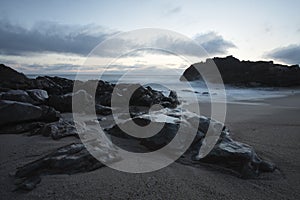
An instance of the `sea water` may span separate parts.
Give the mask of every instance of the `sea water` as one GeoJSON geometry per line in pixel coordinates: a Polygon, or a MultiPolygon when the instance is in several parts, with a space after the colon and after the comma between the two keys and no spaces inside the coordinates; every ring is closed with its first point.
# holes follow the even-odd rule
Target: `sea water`
{"type": "MultiPolygon", "coordinates": [[[[180,81],[180,75],[163,75],[157,74],[153,75],[140,75],[142,74],[128,75],[124,76],[123,74],[104,74],[100,77],[99,75],[95,74],[80,74],[80,76],[76,76],[76,74],[56,74],[47,76],[56,76],[73,80],[77,79],[82,81],[93,80],[98,80],[100,79],[112,83],[137,83],[141,84],[145,86],[150,86],[154,89],[161,91],[168,96],[169,90],[175,90],[181,99],[187,99],[192,95],[197,97],[199,101],[204,101],[202,102],[211,101],[224,101],[224,94],[226,97],[226,101],[231,102],[235,102],[256,100],[268,98],[281,97],[286,96],[297,93],[300,93],[300,89],[282,88],[261,87],[255,88],[250,88],[231,86],[226,86],[225,90],[218,85],[210,84],[209,90],[207,86],[203,81],[191,81],[193,82],[180,81]]],[[[29,74],[28,77],[31,78],[36,78],[39,74],[29,74]]]]}

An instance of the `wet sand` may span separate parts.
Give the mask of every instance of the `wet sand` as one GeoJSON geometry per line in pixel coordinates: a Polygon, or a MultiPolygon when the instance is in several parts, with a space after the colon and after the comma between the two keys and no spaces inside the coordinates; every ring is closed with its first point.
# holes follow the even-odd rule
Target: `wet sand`
{"type": "MultiPolygon", "coordinates": [[[[13,178],[9,177],[9,173],[15,172],[16,167],[21,166],[26,163],[35,160],[57,148],[78,140],[74,138],[65,138],[55,142],[49,138],[41,136],[28,137],[24,135],[0,135],[0,189],[1,199],[300,199],[300,123],[300,95],[292,95],[292,96],[255,101],[245,101],[238,103],[228,103],[226,123],[232,133],[233,139],[252,145],[259,155],[274,162],[281,170],[271,174],[264,174],[258,179],[243,180],[229,173],[204,165],[199,165],[195,167],[174,163],[161,170],[145,174],[132,174],[121,172],[105,167],[92,172],[72,175],[56,175],[42,177],[42,182],[31,192],[13,192],[14,187],[13,178]]],[[[205,114],[205,104],[201,104],[205,114]]]]}

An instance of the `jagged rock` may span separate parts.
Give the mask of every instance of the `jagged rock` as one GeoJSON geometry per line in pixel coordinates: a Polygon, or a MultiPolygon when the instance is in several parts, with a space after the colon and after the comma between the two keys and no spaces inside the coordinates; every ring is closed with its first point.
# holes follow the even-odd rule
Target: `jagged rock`
{"type": "Polygon", "coordinates": [[[36,121],[44,121],[49,122],[58,120],[59,113],[52,108],[47,106],[37,106],[27,103],[12,101],[4,100],[0,100],[0,125],[15,124],[23,122],[36,121]]]}
{"type": "Polygon", "coordinates": [[[40,134],[44,136],[50,137],[55,140],[65,137],[72,136],[78,137],[78,134],[75,126],[73,121],[65,118],[59,118],[61,119],[57,122],[46,124],[42,127],[40,129],[37,134],[40,134]]]}
{"type": "MultiPolygon", "coordinates": [[[[300,70],[299,65],[294,65],[290,66],[278,64],[275,64],[271,61],[259,61],[255,62],[249,61],[241,61],[231,56],[223,58],[219,58],[207,59],[206,62],[196,63],[187,68],[182,75],[181,80],[193,81],[196,80],[204,80],[199,73],[200,69],[205,70],[205,68],[211,67],[215,63],[220,73],[225,84],[229,84],[247,86],[253,87],[262,86],[280,87],[299,86],[300,84],[300,70]]],[[[212,83],[214,80],[211,80],[212,83]]]]}
{"type": "Polygon", "coordinates": [[[153,90],[150,86],[144,87],[138,84],[117,84],[114,89],[116,93],[120,96],[120,101],[124,101],[123,97],[127,98],[126,93],[131,92],[133,93],[130,97],[129,104],[131,106],[140,106],[149,107],[155,104],[159,104],[163,106],[164,107],[175,108],[179,103],[176,92],[175,91],[171,91],[169,97],[164,96],[164,94],[160,91],[153,90]]]}
{"type": "Polygon", "coordinates": [[[28,89],[32,88],[33,84],[31,79],[27,78],[23,73],[20,73],[11,68],[6,66],[2,64],[0,64],[0,91],[4,91],[5,92],[12,89],[22,89],[20,90],[28,89]]]}
{"type": "Polygon", "coordinates": [[[265,172],[272,172],[276,169],[275,165],[267,161],[262,160],[256,153],[252,147],[248,145],[232,140],[227,134],[222,134],[218,142],[213,149],[207,156],[200,160],[200,161],[204,162],[211,163],[225,167],[233,170],[238,172],[241,178],[253,178],[257,177],[260,173],[265,172]]]}
{"type": "Polygon", "coordinates": [[[27,90],[27,92],[32,99],[40,104],[46,103],[45,102],[48,98],[49,97],[47,91],[39,89],[30,89],[32,90],[27,90]]]}
{"type": "Polygon", "coordinates": [[[51,95],[48,100],[48,105],[55,108],[57,110],[61,112],[72,112],[72,98],[76,98],[78,101],[77,100],[78,106],[79,106],[84,110],[82,111],[86,111],[85,108],[89,107],[88,104],[89,106],[92,102],[92,97],[84,90],[80,90],[75,93],[70,93],[63,95],[51,95]]]}
{"type": "MultiPolygon", "coordinates": [[[[82,143],[74,143],[61,148],[35,161],[18,168],[15,174],[17,189],[30,190],[34,189],[41,180],[41,176],[45,175],[62,174],[73,174],[82,172],[86,172],[94,170],[104,166],[104,165],[92,156],[82,143]]],[[[101,155],[103,162],[108,163],[117,161],[119,159],[116,153],[115,149],[109,146],[102,145],[101,148],[97,148],[98,155],[101,155]]]]}
{"type": "MultiPolygon", "coordinates": [[[[203,163],[211,163],[234,171],[239,174],[240,177],[245,178],[253,178],[258,176],[262,172],[271,172],[276,169],[275,165],[269,162],[265,161],[256,154],[253,148],[245,144],[237,142],[231,139],[229,130],[219,122],[210,119],[203,116],[199,116],[191,115],[187,110],[183,114],[192,116],[187,119],[187,121],[176,122],[179,116],[171,112],[167,115],[163,114],[167,117],[172,117],[173,119],[168,121],[167,123],[161,122],[152,117],[152,123],[157,124],[157,126],[163,125],[163,128],[154,136],[147,138],[139,138],[129,135],[121,130],[118,125],[114,125],[114,126],[105,130],[107,133],[117,137],[140,141],[140,144],[146,147],[151,151],[160,149],[169,143],[174,138],[177,133],[179,126],[182,126],[185,133],[190,134],[194,131],[197,133],[191,145],[185,153],[183,158],[179,158],[178,162],[192,165],[196,162],[203,163]],[[216,127],[220,127],[220,134],[217,142],[209,153],[203,159],[200,155],[200,148],[202,147],[205,140],[209,125],[216,127]]],[[[134,118],[134,122],[142,126],[144,126],[150,123],[148,115],[141,116],[134,118]]],[[[181,146],[179,140],[179,144],[172,149],[173,152],[180,151],[181,146]]],[[[125,127],[127,122],[123,122],[122,126],[125,127]]],[[[207,137],[213,137],[212,135],[207,137]]]]}
{"type": "Polygon", "coordinates": [[[47,91],[49,95],[61,95],[65,94],[70,93],[72,92],[73,88],[74,81],[72,80],[67,79],[58,77],[53,77],[46,76],[42,77],[38,77],[34,80],[35,86],[35,88],[42,89],[47,91]]]}
{"type": "Polygon", "coordinates": [[[8,90],[10,91],[0,93],[0,100],[6,100],[22,102],[33,104],[35,103],[35,102],[29,95],[26,91],[22,90],[8,90]]]}

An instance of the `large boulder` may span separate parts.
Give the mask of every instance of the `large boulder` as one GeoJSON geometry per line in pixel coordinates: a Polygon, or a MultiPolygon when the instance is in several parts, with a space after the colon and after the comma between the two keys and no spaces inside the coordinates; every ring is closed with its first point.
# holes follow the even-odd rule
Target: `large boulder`
{"type": "MultiPolygon", "coordinates": [[[[293,65],[291,66],[278,64],[274,64],[273,61],[241,61],[236,58],[229,56],[224,58],[219,58],[207,59],[206,62],[195,63],[185,70],[181,78],[182,82],[184,80],[190,81],[199,80],[203,80],[203,78],[199,72],[207,69],[216,65],[222,77],[224,83],[228,84],[246,86],[253,86],[251,87],[259,86],[282,87],[296,86],[300,86],[300,70],[299,65],[293,65]]],[[[214,75],[212,75],[211,82],[213,82],[214,75]]]]}
{"type": "Polygon", "coordinates": [[[59,114],[59,113],[52,108],[47,106],[37,106],[27,103],[12,101],[4,100],[0,100],[0,124],[1,126],[11,124],[17,124],[22,122],[39,121],[45,121],[49,122],[58,120],[59,114]]]}
{"type": "Polygon", "coordinates": [[[11,89],[22,89],[20,90],[28,89],[32,88],[33,84],[32,80],[28,78],[22,73],[20,73],[13,69],[9,67],[4,65],[5,64],[0,64],[0,91],[7,91],[11,89]]]}
{"type": "Polygon", "coordinates": [[[35,102],[27,92],[23,90],[8,90],[10,91],[0,93],[0,100],[6,100],[22,102],[33,104],[35,103],[35,102]]]}

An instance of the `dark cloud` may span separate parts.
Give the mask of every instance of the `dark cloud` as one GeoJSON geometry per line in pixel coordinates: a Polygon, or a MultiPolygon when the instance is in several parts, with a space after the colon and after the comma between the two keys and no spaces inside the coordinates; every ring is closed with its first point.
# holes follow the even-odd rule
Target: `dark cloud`
{"type": "Polygon", "coordinates": [[[209,32],[207,33],[201,34],[197,34],[194,38],[194,40],[198,42],[208,53],[212,55],[221,54],[226,54],[230,48],[236,48],[236,46],[230,41],[225,40],[222,36],[214,32],[209,32]]]}
{"type": "MultiPolygon", "coordinates": [[[[18,25],[14,25],[6,21],[0,20],[0,54],[9,55],[27,55],[31,53],[38,53],[38,54],[50,52],[61,53],[70,53],[82,55],[84,56],[88,54],[102,41],[101,47],[94,50],[93,55],[104,57],[118,57],[121,52],[129,52],[136,49],[147,47],[159,47],[164,50],[168,50],[176,52],[182,55],[191,55],[199,57],[204,56],[204,53],[199,51],[199,43],[210,55],[219,54],[225,54],[229,48],[236,47],[232,42],[224,40],[223,37],[214,32],[210,32],[205,34],[198,34],[195,38],[195,42],[187,38],[175,36],[165,31],[154,33],[158,36],[152,38],[150,41],[145,36],[145,40],[136,40],[136,38],[142,39],[143,35],[147,36],[148,30],[141,31],[139,36],[129,33],[128,37],[116,37],[106,42],[102,42],[111,36],[119,32],[116,31],[110,31],[99,26],[91,25],[82,26],[66,25],[50,22],[44,22],[35,24],[32,28],[28,29],[18,25]]],[[[180,10],[177,6],[173,11],[174,12],[180,10]]],[[[135,56],[132,52],[130,56],[135,56]]]]}
{"type": "Polygon", "coordinates": [[[294,44],[292,45],[291,45],[284,47],[277,48],[271,51],[266,54],[266,57],[275,59],[276,60],[284,62],[288,64],[300,64],[300,44],[294,44]]]}
{"type": "Polygon", "coordinates": [[[54,52],[61,53],[71,53],[85,55],[89,53],[97,44],[113,34],[115,32],[110,32],[101,27],[93,25],[79,26],[75,26],[63,25],[56,23],[48,22],[44,22],[36,24],[30,29],[27,29],[21,26],[11,24],[8,21],[0,20],[0,53],[10,55],[20,55],[28,53],[54,52]]]}

